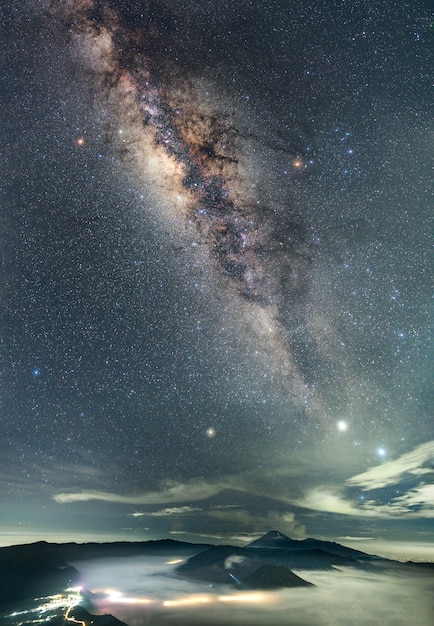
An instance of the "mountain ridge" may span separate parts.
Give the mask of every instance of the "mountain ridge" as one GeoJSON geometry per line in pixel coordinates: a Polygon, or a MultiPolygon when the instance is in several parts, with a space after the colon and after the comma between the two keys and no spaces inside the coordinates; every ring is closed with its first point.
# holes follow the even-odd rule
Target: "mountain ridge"
{"type": "Polygon", "coordinates": [[[172,571],[173,575],[212,584],[226,584],[238,587],[278,588],[280,584],[286,586],[307,585],[306,581],[296,575],[293,571],[331,571],[349,567],[369,571],[377,570],[410,571],[422,570],[433,571],[434,564],[412,563],[402,563],[343,546],[339,543],[311,538],[300,540],[293,539],[276,530],[272,530],[244,546],[218,545],[206,543],[198,544],[168,539],[134,542],[51,543],[43,541],[0,548],[0,607],[36,595],[49,594],[67,584],[79,581],[80,573],[71,565],[81,561],[134,556],[180,556],[188,559],[172,571]]]}

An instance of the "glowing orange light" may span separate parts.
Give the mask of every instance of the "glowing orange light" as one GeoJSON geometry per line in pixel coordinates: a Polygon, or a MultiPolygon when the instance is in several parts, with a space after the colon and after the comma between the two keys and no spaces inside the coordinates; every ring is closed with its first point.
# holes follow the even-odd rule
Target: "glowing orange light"
{"type": "Polygon", "coordinates": [[[84,146],[86,142],[85,138],[82,136],[80,136],[76,138],[76,145],[80,147],[84,146]]]}
{"type": "Polygon", "coordinates": [[[254,603],[269,603],[271,600],[271,595],[269,594],[254,592],[249,593],[224,596],[219,596],[219,601],[224,602],[231,602],[254,603]]]}
{"type": "MultiPolygon", "coordinates": [[[[140,597],[127,597],[123,595],[120,591],[112,589],[106,589],[97,591],[102,591],[107,594],[107,600],[116,604],[149,604],[154,602],[154,600],[148,598],[140,597]]],[[[96,590],[93,591],[96,592],[96,590]]]]}
{"type": "Polygon", "coordinates": [[[145,605],[150,604],[155,601],[147,598],[121,597],[116,600],[116,602],[124,604],[139,605],[145,605]]]}
{"type": "Polygon", "coordinates": [[[189,597],[181,598],[173,600],[168,600],[163,602],[163,606],[167,607],[178,606],[189,606],[199,604],[203,604],[212,602],[214,600],[209,596],[193,596],[189,597]]]}

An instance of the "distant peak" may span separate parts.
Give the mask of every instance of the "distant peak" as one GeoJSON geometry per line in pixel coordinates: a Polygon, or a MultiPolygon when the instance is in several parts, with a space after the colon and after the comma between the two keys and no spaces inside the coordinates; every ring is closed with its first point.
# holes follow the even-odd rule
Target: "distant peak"
{"type": "Polygon", "coordinates": [[[294,540],[285,535],[279,531],[273,530],[268,532],[264,535],[258,539],[248,544],[248,546],[261,547],[276,547],[282,544],[292,543],[294,540]]]}
{"type": "Polygon", "coordinates": [[[273,530],[268,532],[261,538],[263,539],[267,538],[272,539],[289,539],[289,537],[288,537],[279,531],[275,530],[273,530]]]}

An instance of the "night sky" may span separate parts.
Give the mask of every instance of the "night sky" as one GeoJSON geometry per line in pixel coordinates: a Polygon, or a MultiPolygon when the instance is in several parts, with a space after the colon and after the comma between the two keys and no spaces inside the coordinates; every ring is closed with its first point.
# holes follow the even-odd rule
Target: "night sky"
{"type": "Polygon", "coordinates": [[[0,544],[34,540],[157,539],[242,543],[274,528],[294,538],[313,536],[342,540],[390,540],[428,544],[434,540],[434,424],[431,389],[433,355],[429,343],[431,317],[432,117],[432,22],[427,3],[384,0],[305,1],[127,0],[21,0],[1,3],[2,45],[1,203],[3,379],[0,446],[0,544]]]}

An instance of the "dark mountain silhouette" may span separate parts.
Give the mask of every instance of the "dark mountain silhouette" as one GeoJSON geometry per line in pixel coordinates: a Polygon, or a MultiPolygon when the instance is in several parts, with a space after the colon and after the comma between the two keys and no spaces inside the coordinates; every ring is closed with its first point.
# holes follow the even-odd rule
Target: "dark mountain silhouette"
{"type": "Polygon", "coordinates": [[[187,578],[215,584],[229,584],[236,587],[246,589],[262,589],[311,585],[285,567],[267,562],[265,565],[263,560],[253,558],[251,554],[247,556],[241,552],[226,553],[225,558],[219,558],[219,553],[211,549],[207,554],[207,559],[200,559],[200,565],[194,557],[178,568],[178,573],[187,578]],[[267,583],[266,579],[267,573],[270,577],[267,583]]]}
{"type": "Polygon", "coordinates": [[[211,548],[191,557],[184,563],[177,568],[177,572],[187,572],[191,570],[212,565],[221,562],[223,563],[228,557],[238,555],[244,555],[244,548],[227,545],[220,545],[218,546],[212,546],[211,548]]]}
{"type": "MultiPolygon", "coordinates": [[[[293,569],[298,570],[305,570],[328,571],[342,567],[356,567],[360,569],[370,569],[374,561],[387,562],[385,559],[343,546],[336,543],[309,538],[301,541],[291,539],[279,531],[273,530],[244,547],[222,546],[215,546],[189,558],[186,562],[177,568],[178,574],[187,578],[214,583],[236,584],[239,586],[254,585],[255,574],[258,570],[262,571],[260,587],[264,588],[264,572],[273,571],[268,569],[262,570],[263,566],[283,569],[291,574],[293,569]]],[[[273,579],[269,585],[274,586],[278,583],[273,579]]]]}
{"type": "MultiPolygon", "coordinates": [[[[279,551],[273,550],[265,550],[256,557],[270,564],[283,566],[292,569],[299,569],[325,571],[332,570],[339,566],[351,566],[355,564],[356,559],[342,556],[319,549],[289,551],[284,549],[279,551]]],[[[249,549],[248,553],[252,552],[249,549]]]]}
{"type": "Polygon", "coordinates": [[[333,542],[309,538],[302,540],[294,540],[277,531],[270,531],[263,536],[247,545],[246,548],[281,549],[294,551],[298,550],[306,552],[313,550],[320,550],[324,552],[352,558],[372,558],[372,556],[358,550],[352,549],[333,542]]]}
{"type": "Polygon", "coordinates": [[[248,544],[244,547],[261,548],[291,548],[293,544],[298,544],[298,542],[279,532],[279,531],[274,530],[268,532],[264,535],[258,539],[248,544]]]}
{"type": "Polygon", "coordinates": [[[132,542],[94,543],[79,544],[75,543],[58,544],[42,541],[31,544],[11,546],[0,548],[0,607],[6,605],[29,598],[57,593],[66,587],[79,582],[80,574],[70,563],[80,561],[111,557],[123,557],[143,555],[162,556],[190,556],[210,547],[209,544],[193,544],[169,540],[164,540],[144,542],[132,542]]]}
{"type": "Polygon", "coordinates": [[[95,626],[126,626],[128,625],[119,620],[115,617],[111,615],[107,614],[101,615],[95,615],[90,613],[85,609],[79,605],[70,610],[69,616],[79,622],[84,622],[85,626],[90,626],[91,624],[95,626]]]}
{"type": "Polygon", "coordinates": [[[344,546],[334,542],[324,541],[311,538],[293,542],[298,545],[293,547],[294,550],[298,549],[307,550],[318,549],[329,553],[351,558],[361,559],[366,558],[372,559],[373,558],[379,558],[374,555],[370,555],[358,550],[344,546]]]}
{"type": "Polygon", "coordinates": [[[243,582],[246,588],[257,589],[275,589],[285,587],[313,586],[312,584],[304,580],[285,567],[270,565],[261,565],[258,569],[244,579],[243,582]]]}
{"type": "Polygon", "coordinates": [[[80,573],[73,567],[69,566],[61,554],[56,555],[47,543],[41,542],[28,546],[21,546],[16,549],[4,548],[0,550],[0,606],[5,603],[10,603],[30,597],[41,596],[60,591],[70,585],[79,581],[80,573]]]}
{"type": "Polygon", "coordinates": [[[255,570],[247,564],[255,563],[257,568],[264,564],[288,569],[329,571],[341,567],[351,567],[368,568],[371,561],[379,558],[332,542],[310,539],[300,541],[294,540],[277,531],[270,531],[260,538],[248,544],[244,547],[222,546],[215,546],[192,557],[178,568],[178,573],[183,576],[215,583],[234,583],[233,576],[243,581],[243,576],[249,576],[255,570]]]}

